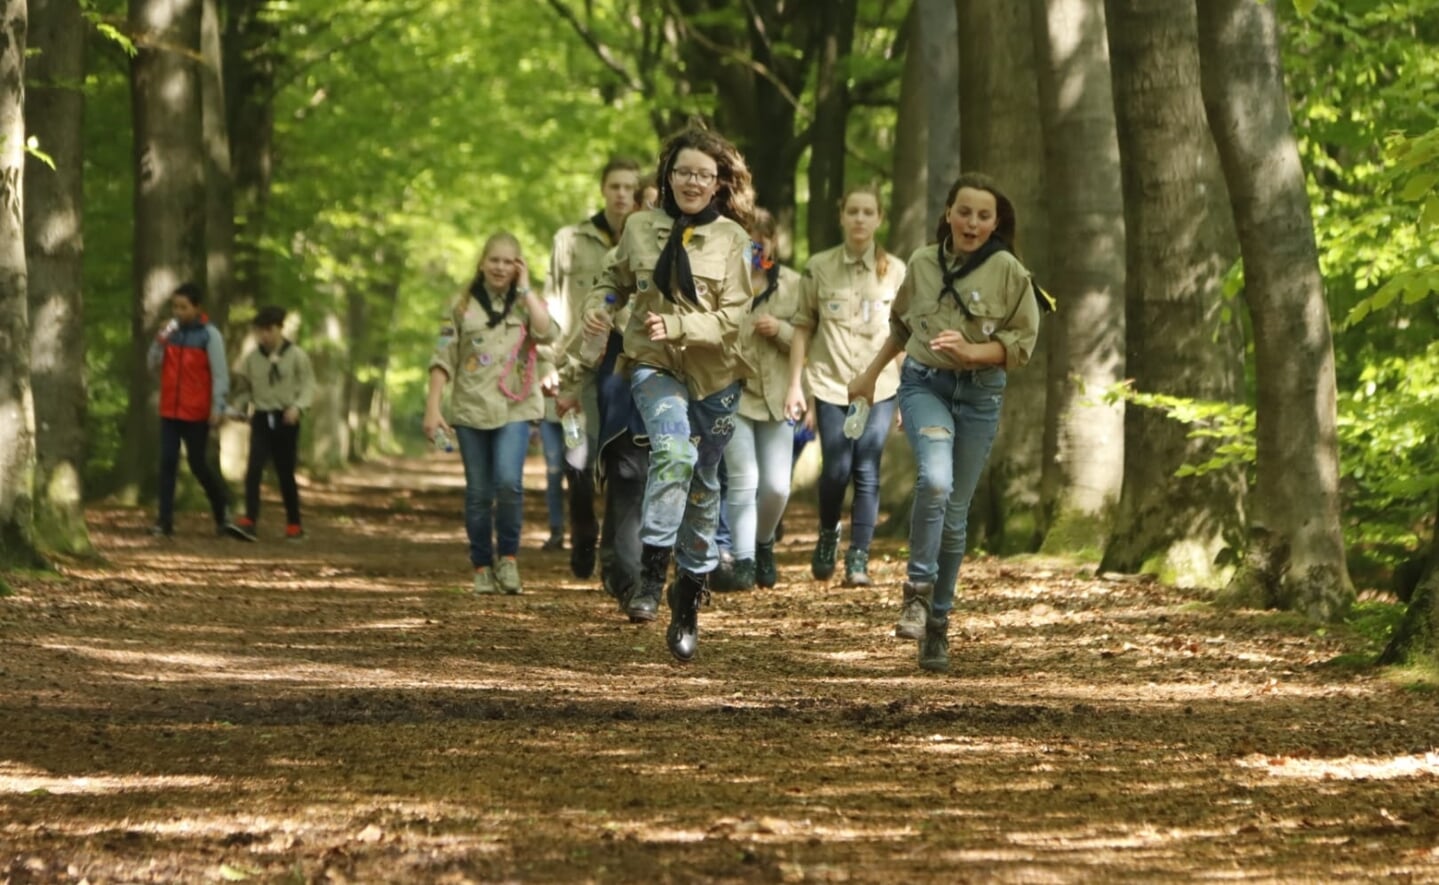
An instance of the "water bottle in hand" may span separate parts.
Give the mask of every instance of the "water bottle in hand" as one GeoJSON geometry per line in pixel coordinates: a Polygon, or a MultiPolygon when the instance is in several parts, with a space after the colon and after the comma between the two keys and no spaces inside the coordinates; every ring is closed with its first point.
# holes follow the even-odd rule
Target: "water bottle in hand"
{"type": "Polygon", "coordinates": [[[870,410],[870,403],[866,398],[860,397],[851,402],[843,427],[843,435],[850,440],[858,440],[862,435],[866,426],[870,410]]]}
{"type": "Polygon", "coordinates": [[[453,453],[455,449],[453,441],[445,428],[442,426],[436,428],[432,436],[432,440],[435,450],[442,453],[453,453]]]}
{"type": "Polygon", "coordinates": [[[563,431],[564,444],[567,449],[575,449],[584,443],[586,439],[586,429],[583,415],[579,411],[571,410],[565,414],[561,420],[563,431]]]}

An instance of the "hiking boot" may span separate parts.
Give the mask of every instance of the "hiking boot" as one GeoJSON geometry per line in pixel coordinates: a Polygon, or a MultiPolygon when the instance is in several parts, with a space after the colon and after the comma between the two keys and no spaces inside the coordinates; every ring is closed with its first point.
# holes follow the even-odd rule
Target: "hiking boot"
{"type": "Polygon", "coordinates": [[[895,628],[895,636],[902,638],[920,640],[925,636],[925,627],[929,614],[934,586],[932,583],[918,583],[906,581],[903,586],[903,599],[900,617],[895,628]]]}
{"type": "Polygon", "coordinates": [[[572,543],[570,562],[572,573],[578,579],[588,579],[593,575],[596,562],[596,549],[597,539],[592,537],[588,538],[574,537],[572,543]]]}
{"type": "Polygon", "coordinates": [[[491,595],[497,593],[498,589],[494,579],[493,570],[486,565],[475,569],[474,574],[473,593],[480,595],[491,595]]]}
{"type": "Polygon", "coordinates": [[[542,544],[541,550],[545,552],[556,552],[564,549],[564,545],[563,532],[553,530],[548,539],[542,544]]]}
{"type": "Polygon", "coordinates": [[[709,588],[715,592],[728,592],[735,589],[734,570],[735,562],[729,550],[720,550],[717,567],[709,576],[709,588]]]}
{"type": "Polygon", "coordinates": [[[741,559],[733,562],[726,576],[727,582],[723,587],[714,585],[715,575],[711,575],[711,589],[717,592],[740,592],[753,590],[756,583],[756,561],[752,559],[741,559]]]}
{"type": "Polygon", "coordinates": [[[709,595],[705,585],[705,576],[697,576],[681,570],[675,582],[671,584],[667,593],[671,617],[666,633],[667,644],[673,656],[681,662],[688,662],[693,659],[697,651],[698,637],[698,616],[700,607],[709,595]]]}
{"type": "Polygon", "coordinates": [[[229,535],[243,541],[254,542],[258,540],[253,519],[242,516],[225,525],[224,530],[229,535]]]}
{"type": "Polygon", "coordinates": [[[306,534],[301,525],[297,524],[287,524],[285,531],[285,537],[287,541],[294,542],[305,540],[306,534]]]}
{"type": "Polygon", "coordinates": [[[947,672],[949,668],[948,614],[942,617],[930,617],[926,622],[924,633],[918,644],[918,663],[923,670],[935,672],[947,672]]]}
{"type": "Polygon", "coordinates": [[[671,548],[656,546],[645,544],[641,556],[641,567],[640,584],[630,594],[624,605],[624,610],[633,623],[644,623],[657,619],[660,597],[663,591],[669,567],[671,555],[671,548]]]}
{"type": "Polygon", "coordinates": [[[512,556],[502,556],[494,570],[496,584],[502,592],[508,595],[517,595],[522,592],[520,575],[516,558],[512,556]]]}
{"type": "Polygon", "coordinates": [[[755,554],[755,585],[766,589],[775,587],[777,583],[777,567],[774,555],[774,542],[767,544],[757,544],[755,554]]]}
{"type": "Polygon", "coordinates": [[[817,580],[827,580],[834,574],[838,550],[839,528],[821,529],[811,560],[812,575],[817,580]]]}
{"type": "Polygon", "coordinates": [[[868,558],[868,551],[851,547],[845,554],[845,577],[843,583],[845,587],[866,587],[871,585],[871,580],[867,570],[868,558]]]}

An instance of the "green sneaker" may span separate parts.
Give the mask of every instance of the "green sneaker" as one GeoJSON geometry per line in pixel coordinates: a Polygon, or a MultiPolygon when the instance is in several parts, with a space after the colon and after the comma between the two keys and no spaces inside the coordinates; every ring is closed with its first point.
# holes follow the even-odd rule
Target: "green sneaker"
{"type": "Polygon", "coordinates": [[[503,556],[495,568],[495,579],[500,590],[507,595],[517,595],[522,592],[520,575],[516,558],[512,556],[503,556]]]}
{"type": "Polygon", "coordinates": [[[827,580],[834,574],[838,552],[839,528],[832,529],[821,529],[812,557],[811,563],[812,575],[817,580],[827,580]]]}
{"type": "Polygon", "coordinates": [[[492,569],[486,565],[475,569],[474,576],[473,593],[480,595],[490,595],[498,592],[492,569]]]}

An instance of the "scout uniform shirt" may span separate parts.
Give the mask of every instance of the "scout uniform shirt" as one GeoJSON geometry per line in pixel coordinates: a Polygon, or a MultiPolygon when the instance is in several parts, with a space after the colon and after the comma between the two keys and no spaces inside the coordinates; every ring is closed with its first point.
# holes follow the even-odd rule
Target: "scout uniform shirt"
{"type": "MultiPolygon", "coordinates": [[[[603,271],[606,256],[614,244],[608,232],[598,224],[596,219],[604,217],[602,213],[566,227],[555,234],[550,257],[549,271],[544,282],[544,296],[552,320],[559,327],[553,343],[540,349],[540,373],[542,378],[556,370],[564,373],[567,361],[576,359],[569,346],[582,337],[582,312],[587,295],[603,271]]],[[[559,421],[553,399],[546,398],[544,421],[559,421]]]]}
{"type": "Polygon", "coordinates": [[[679,291],[677,274],[671,275],[676,300],[668,300],[654,282],[655,267],[676,221],[662,210],[646,210],[630,215],[615,251],[587,301],[585,313],[603,308],[606,293],[615,292],[622,307],[628,305],[632,312],[624,330],[624,358],[617,372],[639,364],[661,369],[686,382],[691,395],[700,399],[719,391],[749,372],[737,345],[739,326],[752,298],[749,258],[750,238],[742,226],[725,217],[691,229],[685,245],[693,275],[698,304],[679,291]],[[644,322],[649,312],[664,316],[668,341],[651,341],[644,322]]]}
{"type": "MultiPolygon", "coordinates": [[[[931,350],[928,344],[938,333],[946,329],[959,330],[970,343],[1001,342],[1006,352],[1005,369],[1019,368],[1028,362],[1037,340],[1040,312],[1027,268],[1009,251],[997,251],[970,273],[955,281],[953,288],[964,304],[964,309],[948,293],[941,298],[943,275],[939,260],[939,245],[928,245],[912,254],[908,271],[894,305],[890,334],[893,340],[904,346],[906,354],[927,366],[959,371],[976,367],[961,364],[952,355],[931,350]]],[[[952,266],[957,259],[947,256],[947,260],[952,266]]]]}
{"type": "MultiPolygon", "coordinates": [[[[890,335],[891,306],[905,273],[905,264],[895,256],[889,256],[883,277],[878,272],[874,244],[860,258],[850,258],[842,245],[812,256],[805,270],[801,308],[794,321],[796,326],[812,329],[805,376],[807,392],[817,400],[842,405],[849,403],[848,383],[864,371],[890,335]]],[[[875,390],[875,402],[885,401],[897,393],[900,370],[892,363],[879,374],[875,390]]]]}
{"type": "Polygon", "coordinates": [[[310,360],[302,349],[285,339],[274,353],[268,354],[258,347],[248,352],[240,362],[234,375],[233,393],[230,404],[233,409],[242,411],[252,402],[257,412],[282,411],[293,406],[303,412],[310,410],[315,390],[315,381],[310,360]]]}
{"type": "Polygon", "coordinates": [[[794,330],[793,319],[800,306],[802,284],[800,273],[780,265],[777,288],[760,304],[752,307],[742,320],[740,338],[746,360],[752,368],[752,374],[745,380],[738,411],[740,415],[754,421],[776,422],[785,420],[784,406],[789,382],[789,352],[794,330]],[[765,314],[779,319],[779,333],[774,337],[764,337],[753,332],[754,321],[765,314]]]}
{"type": "MultiPolygon", "coordinates": [[[[536,346],[553,340],[555,328],[553,322],[543,337],[534,336],[529,329],[529,316],[523,296],[518,295],[504,318],[491,329],[486,311],[467,291],[442,321],[438,341],[428,368],[442,367],[453,383],[450,424],[485,430],[495,429],[513,422],[539,420],[545,411],[536,364],[536,346]]],[[[502,297],[491,296],[494,304],[502,304],[502,297]]]]}

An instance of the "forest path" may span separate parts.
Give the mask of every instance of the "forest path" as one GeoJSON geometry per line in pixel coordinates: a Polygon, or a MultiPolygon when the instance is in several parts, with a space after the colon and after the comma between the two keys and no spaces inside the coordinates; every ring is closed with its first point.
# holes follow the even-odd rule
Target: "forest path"
{"type": "Polygon", "coordinates": [[[173,542],[148,539],[140,510],[94,510],[91,532],[107,563],[67,567],[62,578],[17,577],[18,593],[0,602],[0,882],[31,882],[928,881],[1439,880],[1439,698],[1326,664],[1356,641],[1273,614],[1216,612],[1196,593],[1136,580],[1096,580],[1056,562],[980,560],[966,565],[948,677],[918,671],[913,644],[891,637],[902,567],[897,542],[880,542],[873,589],[846,589],[809,580],[812,512],[797,506],[782,550],[780,589],[715,597],[701,616],[701,653],[688,667],[671,662],[659,624],[632,627],[604,594],[568,575],[568,553],[539,553],[544,536],[542,470],[532,457],[522,567],[528,592],[515,598],[471,596],[459,514],[460,472],[453,458],[376,462],[304,491],[309,541],[295,546],[279,541],[279,502],[268,496],[259,545],[213,537],[202,514],[185,514],[173,542]]]}

